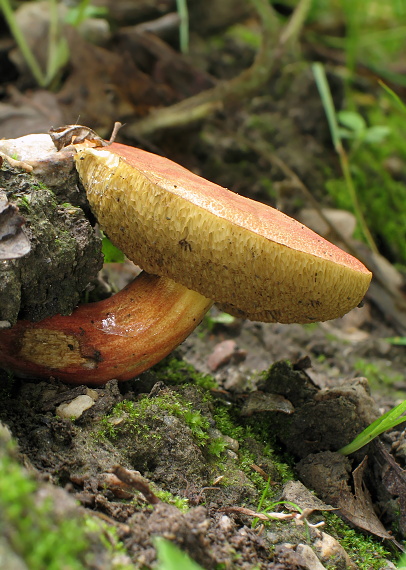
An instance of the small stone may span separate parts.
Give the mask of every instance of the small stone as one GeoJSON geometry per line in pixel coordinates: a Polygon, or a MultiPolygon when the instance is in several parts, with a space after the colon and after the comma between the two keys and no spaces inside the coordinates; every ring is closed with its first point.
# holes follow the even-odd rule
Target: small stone
{"type": "Polygon", "coordinates": [[[321,537],[315,541],[313,546],[321,561],[323,563],[327,565],[332,565],[339,570],[348,570],[346,569],[356,570],[356,565],[351,560],[346,552],[336,539],[327,533],[321,532],[321,537]]]}
{"type": "Polygon", "coordinates": [[[301,565],[308,570],[326,570],[310,546],[303,544],[299,544],[296,549],[296,553],[300,556],[301,561],[301,565]]]}
{"type": "Polygon", "coordinates": [[[238,459],[238,455],[236,453],[229,449],[226,449],[225,451],[225,455],[230,459],[234,461],[237,461],[238,459]]]}
{"type": "Polygon", "coordinates": [[[99,396],[99,394],[97,390],[90,388],[86,388],[86,395],[92,398],[95,402],[98,400],[99,396]]]}
{"type": "MultiPolygon", "coordinates": [[[[355,216],[346,210],[330,209],[326,208],[321,210],[325,217],[338,232],[347,240],[351,239],[357,224],[355,216]]],[[[330,227],[321,217],[317,210],[310,208],[305,208],[299,214],[298,219],[303,223],[327,239],[334,241],[334,235],[330,227]]]]}
{"type": "Polygon", "coordinates": [[[91,397],[87,395],[80,395],[70,402],[62,404],[56,408],[56,413],[59,417],[66,418],[71,418],[76,419],[80,417],[83,413],[83,412],[92,407],[95,403],[91,397]]]}
{"type": "Polygon", "coordinates": [[[218,525],[221,530],[226,533],[228,533],[232,531],[235,525],[234,524],[232,520],[227,515],[223,515],[219,520],[218,525]]]}
{"type": "Polygon", "coordinates": [[[210,438],[215,439],[223,438],[224,437],[220,430],[219,430],[215,428],[209,428],[207,432],[210,438]]]}
{"type": "Polygon", "coordinates": [[[223,384],[224,389],[231,392],[237,393],[241,393],[247,390],[248,384],[249,383],[248,379],[248,375],[241,372],[240,370],[231,368],[230,370],[227,370],[227,376],[223,384]]]}
{"type": "Polygon", "coordinates": [[[235,340],[226,340],[221,342],[216,345],[213,351],[208,357],[207,363],[210,370],[214,372],[215,371],[222,366],[228,363],[232,360],[235,361],[240,362],[246,358],[246,351],[238,349],[235,340]]]}
{"type": "Polygon", "coordinates": [[[239,442],[236,440],[228,436],[222,434],[222,439],[226,442],[227,446],[227,448],[235,452],[237,452],[239,448],[239,442]]]}
{"type": "Polygon", "coordinates": [[[221,433],[221,431],[215,428],[209,428],[208,430],[208,434],[211,439],[222,439],[225,443],[227,448],[235,452],[237,452],[239,448],[239,442],[233,438],[232,438],[221,433]]]}
{"type": "Polygon", "coordinates": [[[242,416],[249,416],[255,413],[264,412],[282,412],[286,414],[291,414],[294,412],[294,408],[290,401],[279,394],[267,393],[257,391],[250,393],[242,408],[241,413],[242,416]]]}
{"type": "Polygon", "coordinates": [[[304,485],[299,481],[292,480],[286,483],[283,488],[282,496],[282,500],[287,501],[287,507],[290,511],[289,504],[294,504],[301,508],[302,510],[307,509],[322,511],[328,511],[335,510],[333,506],[328,505],[316,496],[304,485]]]}

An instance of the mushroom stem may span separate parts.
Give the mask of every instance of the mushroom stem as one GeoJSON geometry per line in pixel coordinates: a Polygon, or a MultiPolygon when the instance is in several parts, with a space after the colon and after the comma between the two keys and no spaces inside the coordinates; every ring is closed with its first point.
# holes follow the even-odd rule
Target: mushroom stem
{"type": "Polygon", "coordinates": [[[38,322],[21,320],[11,329],[0,331],[0,351],[2,367],[25,377],[54,377],[66,382],[100,385],[112,379],[125,380],[135,377],[161,360],[182,342],[196,327],[212,304],[211,300],[165,277],[157,277],[143,272],[123,290],[106,300],[81,305],[68,316],[56,315],[38,322]]]}

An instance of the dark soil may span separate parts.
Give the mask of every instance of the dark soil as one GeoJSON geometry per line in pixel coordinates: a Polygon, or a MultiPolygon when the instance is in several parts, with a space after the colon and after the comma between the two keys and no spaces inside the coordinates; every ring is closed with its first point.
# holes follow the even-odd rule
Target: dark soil
{"type": "MultiPolygon", "coordinates": [[[[387,332],[381,329],[379,336],[369,333],[359,342],[342,341],[343,322],[329,323],[328,339],[322,325],[314,328],[234,322],[232,326],[216,325],[210,332],[204,324],[178,350],[177,354],[203,372],[208,372],[208,357],[219,343],[231,338],[238,347],[214,373],[218,386],[208,391],[197,385],[201,382],[189,366],[173,359],[144,374],[138,379],[119,385],[113,381],[102,388],[71,387],[55,382],[8,381],[4,376],[0,416],[17,439],[21,456],[43,478],[66,489],[87,509],[105,516],[114,524],[132,562],[138,567],[153,565],[156,558],[153,536],[163,536],[172,540],[205,568],[214,568],[231,560],[234,568],[285,568],[302,567],[303,559],[293,551],[282,552],[274,546],[286,542],[295,546],[308,543],[305,528],[288,521],[251,527],[253,517],[237,509],[244,507],[257,511],[263,486],[258,485],[258,472],[272,480],[270,495],[275,502],[285,497],[286,459],[298,477],[324,501],[310,518],[311,522],[320,521],[318,512],[338,505],[345,488],[352,497],[350,478],[352,470],[365,454],[365,450],[351,461],[335,452],[378,416],[378,408],[370,396],[365,378],[352,379],[356,359],[376,353],[376,345],[387,332]],[[151,508],[140,489],[111,478],[117,465],[131,473],[138,471],[146,488],[162,499],[151,508]],[[57,407],[87,394],[95,404],[76,420],[58,417],[57,407]],[[281,360],[266,375],[257,373],[276,360],[275,354],[296,360],[295,367],[281,360]],[[267,439],[283,454],[284,460],[269,454],[267,439]],[[183,513],[176,497],[187,499],[190,509],[183,513]],[[231,407],[234,429],[222,420],[231,407]],[[282,403],[288,400],[296,412],[287,414],[282,403]],[[273,401],[253,398],[258,389],[273,401]],[[311,355],[314,367],[302,358],[311,355]],[[329,360],[318,359],[324,353],[329,360]],[[191,412],[200,414],[191,420],[191,412]]],[[[371,510],[361,512],[355,503],[345,513],[347,519],[377,535],[392,540],[386,531],[394,524],[395,505],[388,511],[389,492],[383,490],[382,469],[374,458],[374,449],[369,449],[369,486],[376,499],[376,506],[385,501],[384,527],[371,510]]],[[[384,356],[402,365],[403,354],[388,345],[384,356]]],[[[303,487],[292,502],[305,509],[308,498],[303,487]]],[[[311,527],[311,545],[320,538],[320,531],[311,527]]]]}

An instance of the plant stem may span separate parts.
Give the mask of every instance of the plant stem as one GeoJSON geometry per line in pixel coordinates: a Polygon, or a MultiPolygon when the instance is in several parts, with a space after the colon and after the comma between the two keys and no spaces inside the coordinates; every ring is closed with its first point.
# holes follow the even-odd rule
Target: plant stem
{"type": "Polygon", "coordinates": [[[366,240],[371,250],[377,255],[379,252],[374,240],[363,215],[354,184],[347,155],[342,145],[340,143],[340,151],[336,149],[339,155],[340,163],[341,167],[351,199],[353,203],[356,217],[366,240]]]}
{"type": "Polygon", "coordinates": [[[189,16],[188,11],[187,0],[176,0],[177,8],[178,13],[180,21],[179,37],[180,47],[180,51],[184,54],[188,53],[189,45],[189,16]]]}
{"type": "Polygon", "coordinates": [[[367,243],[372,251],[377,254],[378,250],[364,218],[355,188],[350,169],[348,157],[343,146],[338,126],[334,104],[323,66],[319,63],[315,63],[312,67],[316,82],[327,118],[334,147],[339,157],[341,168],[354,209],[355,216],[367,243]]]}
{"type": "Polygon", "coordinates": [[[88,7],[89,3],[90,0],[81,0],[80,5],[79,3],[77,14],[75,20],[72,25],[75,27],[79,26],[84,20],[86,16],[86,11],[88,7]]]}
{"type": "Polygon", "coordinates": [[[137,139],[158,130],[188,124],[197,119],[201,119],[224,107],[229,99],[238,100],[245,98],[255,91],[271,77],[277,60],[281,53],[282,47],[278,42],[276,30],[279,24],[272,8],[267,0],[251,0],[260,18],[262,28],[261,45],[252,65],[230,81],[222,81],[212,88],[199,93],[175,104],[155,111],[145,118],[127,126],[126,131],[126,136],[137,139]]]}
{"type": "Polygon", "coordinates": [[[56,0],[49,0],[49,10],[50,18],[49,23],[48,46],[48,55],[46,75],[46,82],[48,85],[53,78],[57,68],[58,40],[59,21],[58,20],[58,6],[56,0]]]}
{"type": "Polygon", "coordinates": [[[280,38],[280,42],[282,45],[289,41],[293,41],[297,39],[302,29],[308,13],[311,7],[313,0],[301,0],[299,3],[287,25],[283,31],[280,38]]]}
{"type": "Polygon", "coordinates": [[[5,19],[16,42],[30,70],[39,86],[44,87],[46,83],[45,77],[31,49],[25,39],[16,21],[15,16],[8,0],[0,0],[0,7],[3,13],[5,19]]]}

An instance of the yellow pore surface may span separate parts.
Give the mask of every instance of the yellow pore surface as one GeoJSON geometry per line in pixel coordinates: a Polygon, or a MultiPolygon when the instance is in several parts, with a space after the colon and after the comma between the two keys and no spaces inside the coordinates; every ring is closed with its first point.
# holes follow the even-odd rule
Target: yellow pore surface
{"type": "Polygon", "coordinates": [[[288,323],[304,323],[332,319],[343,315],[361,302],[370,282],[371,274],[361,263],[328,242],[301,224],[272,208],[237,195],[202,179],[168,160],[134,149],[141,157],[140,167],[135,160],[120,157],[122,145],[114,145],[109,149],[88,149],[76,155],[76,165],[93,211],[101,226],[115,245],[122,249],[128,257],[149,273],[166,276],[220,304],[230,313],[253,320],[288,323]],[[155,166],[156,158],[162,165],[161,169],[155,166]]]}

